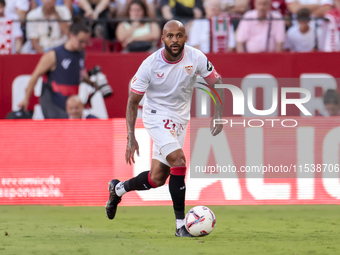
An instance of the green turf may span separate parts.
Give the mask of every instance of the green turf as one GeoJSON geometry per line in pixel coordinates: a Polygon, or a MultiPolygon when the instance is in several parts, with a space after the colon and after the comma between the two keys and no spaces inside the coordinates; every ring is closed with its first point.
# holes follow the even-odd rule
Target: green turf
{"type": "Polygon", "coordinates": [[[182,254],[262,254],[340,254],[340,207],[335,205],[301,205],[299,206],[210,206],[217,218],[216,226],[211,235],[200,238],[178,238],[174,236],[174,223],[172,207],[120,207],[115,220],[111,221],[107,219],[104,213],[104,207],[72,207],[28,206],[0,206],[0,254],[45,254],[108,254],[112,255],[131,254],[169,254],[173,255],[182,254]]]}

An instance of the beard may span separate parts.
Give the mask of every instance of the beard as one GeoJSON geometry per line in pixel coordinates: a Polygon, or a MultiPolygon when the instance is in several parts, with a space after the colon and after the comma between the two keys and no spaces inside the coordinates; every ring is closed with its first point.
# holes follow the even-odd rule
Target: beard
{"type": "Polygon", "coordinates": [[[170,55],[175,58],[179,56],[182,52],[184,48],[185,44],[184,44],[180,47],[179,48],[178,52],[176,53],[173,52],[170,47],[165,44],[165,48],[170,55]]]}

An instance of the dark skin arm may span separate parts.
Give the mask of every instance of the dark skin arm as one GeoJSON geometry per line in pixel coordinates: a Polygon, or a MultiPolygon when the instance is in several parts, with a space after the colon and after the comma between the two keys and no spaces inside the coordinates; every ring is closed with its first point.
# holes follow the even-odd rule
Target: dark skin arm
{"type": "MultiPolygon", "coordinates": [[[[220,119],[222,118],[223,104],[222,106],[217,98],[216,100],[217,104],[218,105],[214,107],[214,115],[211,121],[210,125],[210,129],[213,136],[215,136],[219,134],[222,130],[223,128],[223,124],[216,124],[214,128],[214,125],[213,120],[216,119],[220,119]]],[[[223,89],[219,88],[221,89],[216,89],[216,91],[221,99],[222,103],[224,102],[224,89],[223,89]]],[[[216,84],[222,84],[222,81],[220,77],[217,82],[213,85],[214,89],[216,84]]]]}
{"type": "Polygon", "coordinates": [[[127,137],[128,141],[127,140],[126,157],[126,163],[130,164],[131,166],[131,160],[134,164],[135,163],[134,156],[135,151],[137,151],[137,155],[139,156],[139,147],[135,137],[135,126],[137,115],[139,102],[142,100],[143,96],[135,93],[134,92],[130,92],[128,100],[127,108],[126,113],[127,133],[127,137]]]}

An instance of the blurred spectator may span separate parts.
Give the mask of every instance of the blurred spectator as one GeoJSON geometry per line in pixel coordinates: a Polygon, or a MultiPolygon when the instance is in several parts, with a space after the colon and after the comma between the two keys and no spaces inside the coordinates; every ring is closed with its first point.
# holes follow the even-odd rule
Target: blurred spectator
{"type": "Polygon", "coordinates": [[[5,16],[9,16],[14,18],[12,19],[18,19],[22,20],[26,19],[27,12],[29,11],[30,5],[30,1],[28,0],[9,0],[6,2],[5,15],[5,16]]]}
{"type": "Polygon", "coordinates": [[[328,89],[324,95],[323,100],[326,111],[323,115],[324,116],[339,116],[340,107],[339,102],[339,95],[337,91],[332,89],[328,89]]]}
{"type": "Polygon", "coordinates": [[[66,102],[66,111],[68,115],[69,119],[97,119],[97,117],[91,114],[86,110],[85,111],[84,106],[79,96],[77,95],[73,95],[68,98],[66,102]]]}
{"type": "MultiPolygon", "coordinates": [[[[287,7],[290,12],[296,17],[298,10],[302,8],[306,8],[310,10],[311,11],[311,15],[315,17],[323,17],[325,13],[326,13],[332,8],[333,4],[333,0],[286,0],[287,7]]],[[[295,24],[297,25],[296,21],[295,24]]]]}
{"type": "MultiPolygon", "coordinates": [[[[126,16],[127,12],[127,9],[132,0],[115,0],[115,2],[117,6],[117,17],[123,18],[122,17],[128,18],[127,17],[129,16],[126,16]]],[[[143,0],[144,4],[148,7],[147,8],[148,17],[152,18],[156,17],[156,9],[155,0],[143,0]]]]}
{"type": "Polygon", "coordinates": [[[79,7],[79,0],[73,0],[72,5],[72,11],[73,11],[72,13],[74,17],[77,16],[79,16],[81,13],[81,9],[79,7]]]}
{"type": "Polygon", "coordinates": [[[108,18],[109,12],[109,8],[110,0],[79,0],[78,5],[81,10],[81,15],[85,16],[84,17],[92,20],[95,21],[92,26],[94,31],[94,36],[100,38],[107,38],[108,28],[107,30],[108,25],[105,21],[101,22],[97,20],[105,20],[108,18]]]}
{"type": "MultiPolygon", "coordinates": [[[[285,0],[272,0],[271,3],[271,10],[279,12],[282,16],[286,16],[290,13],[289,12],[287,8],[285,0]]],[[[250,9],[254,9],[255,7],[255,0],[250,0],[250,9]]]]}
{"type": "Polygon", "coordinates": [[[38,7],[34,10],[30,11],[27,17],[27,37],[30,41],[26,42],[23,48],[22,53],[32,53],[32,51],[37,53],[41,53],[45,52],[54,47],[61,45],[67,41],[67,36],[69,29],[70,22],[59,22],[56,20],[64,20],[68,21],[71,20],[71,14],[69,10],[66,6],[62,5],[56,6],[55,4],[56,0],[42,0],[43,5],[38,7]],[[40,21],[45,20],[47,21],[40,21]]]}
{"type": "Polygon", "coordinates": [[[140,20],[148,17],[146,6],[144,2],[140,0],[133,0],[129,5],[127,10],[129,19],[131,19],[131,22],[121,22],[118,26],[116,32],[116,37],[121,44],[125,50],[132,51],[145,51],[150,50],[154,43],[155,45],[159,39],[160,35],[160,29],[157,23],[153,22],[145,22],[140,20]]]}
{"type": "MultiPolygon", "coordinates": [[[[56,0],[56,5],[65,5],[70,11],[70,13],[73,13],[72,0],[56,0]]],[[[34,9],[38,7],[43,5],[43,0],[31,0],[31,9],[34,9]]]]}
{"type": "Polygon", "coordinates": [[[42,90],[40,98],[40,103],[45,119],[50,118],[68,118],[68,115],[66,111],[66,101],[69,96],[78,95],[79,83],[83,81],[97,88],[98,88],[98,85],[91,81],[90,81],[85,68],[84,49],[90,38],[90,30],[84,23],[79,20],[75,20],[75,22],[71,25],[68,39],[65,44],[55,48],[44,54],[40,59],[32,74],[27,87],[25,97],[19,104],[20,109],[27,111],[29,101],[35,86],[40,76],[44,76],[42,90]]]}
{"type": "Polygon", "coordinates": [[[310,10],[305,8],[301,8],[297,13],[297,18],[299,26],[291,26],[287,32],[287,35],[284,47],[285,49],[289,49],[293,52],[309,52],[315,50],[317,45],[317,40],[319,40],[319,36],[317,36],[315,29],[309,24],[310,18],[310,10]]]}
{"type": "Polygon", "coordinates": [[[222,13],[222,5],[221,0],[205,0],[204,7],[207,19],[198,19],[193,21],[190,32],[188,44],[200,50],[205,53],[213,52],[214,53],[233,51],[235,47],[235,42],[234,31],[233,26],[230,21],[230,17],[225,13],[222,13]]]}
{"type": "Polygon", "coordinates": [[[328,12],[325,16],[329,21],[327,25],[325,30],[326,30],[324,47],[324,51],[329,52],[336,51],[340,51],[340,0],[334,0],[335,8],[328,12]]]}
{"type": "Polygon", "coordinates": [[[285,27],[284,22],[280,13],[271,10],[271,0],[255,0],[255,10],[252,10],[245,13],[238,27],[236,40],[237,42],[237,52],[247,52],[251,53],[264,52],[281,52],[283,48],[283,44],[285,37],[285,27]]]}
{"type": "Polygon", "coordinates": [[[230,14],[243,14],[248,10],[250,6],[249,4],[249,0],[222,0],[222,11],[225,11],[229,13],[230,14]]]}
{"type": "Polygon", "coordinates": [[[198,19],[202,18],[204,13],[202,0],[177,0],[179,1],[173,0],[161,0],[161,10],[163,18],[167,20],[170,20],[174,18],[178,19],[182,18],[187,19],[191,19],[193,18],[198,19]]]}
{"type": "MultiPolygon", "coordinates": [[[[19,53],[22,46],[23,39],[23,35],[22,31],[20,27],[20,23],[18,22],[12,22],[11,37],[11,41],[12,43],[11,48],[12,54],[19,53]]],[[[11,16],[7,15],[5,15],[5,8],[6,4],[5,0],[0,0],[0,19],[3,18],[4,18],[7,20],[14,20],[16,19],[15,15],[11,16]]],[[[7,33],[6,32],[8,31],[0,31],[0,36],[6,36],[1,34],[3,32],[7,33]]],[[[10,1],[12,0],[8,0],[10,1]]]]}
{"type": "Polygon", "coordinates": [[[85,19],[86,18],[89,18],[95,20],[96,20],[99,18],[105,18],[107,17],[108,9],[110,1],[108,0],[79,0],[78,2],[78,6],[83,10],[85,19]]]}

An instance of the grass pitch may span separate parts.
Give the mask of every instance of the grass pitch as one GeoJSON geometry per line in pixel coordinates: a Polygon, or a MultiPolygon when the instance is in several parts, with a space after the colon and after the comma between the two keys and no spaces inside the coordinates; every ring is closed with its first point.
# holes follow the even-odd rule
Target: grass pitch
{"type": "Polygon", "coordinates": [[[271,254],[340,254],[340,207],[336,205],[301,205],[297,206],[210,206],[217,218],[216,228],[209,236],[198,238],[178,238],[174,236],[175,228],[173,211],[171,206],[149,207],[119,207],[116,217],[113,221],[106,219],[104,207],[15,206],[0,206],[0,254],[28,255],[33,254],[108,254],[113,255],[120,254],[169,254],[173,255],[182,254],[258,254],[262,255],[271,254]]]}

